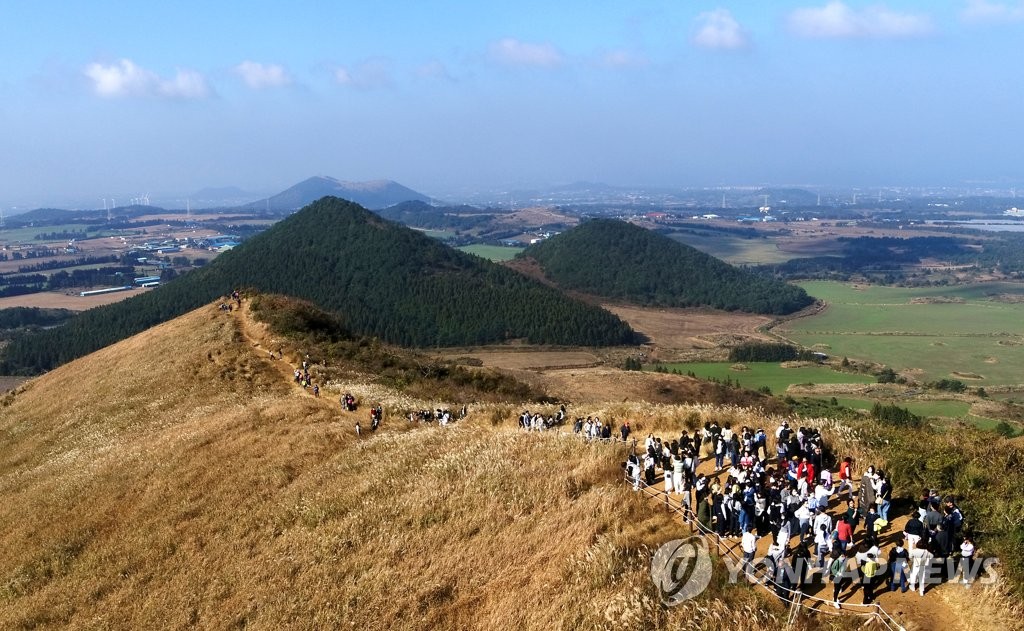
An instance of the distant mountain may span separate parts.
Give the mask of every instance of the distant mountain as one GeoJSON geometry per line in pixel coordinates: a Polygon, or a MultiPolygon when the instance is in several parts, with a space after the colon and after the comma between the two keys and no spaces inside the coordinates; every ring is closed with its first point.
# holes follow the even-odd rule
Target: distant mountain
{"type": "Polygon", "coordinates": [[[95,211],[80,211],[52,208],[38,208],[8,218],[9,223],[21,225],[27,225],[31,223],[52,223],[77,221],[87,217],[86,213],[95,213],[95,211]]]}
{"type": "Polygon", "coordinates": [[[519,339],[542,344],[605,346],[632,342],[635,336],[629,326],[607,311],[575,299],[512,270],[445,246],[420,232],[383,219],[353,203],[328,196],[281,221],[208,264],[154,290],[115,304],[86,311],[64,326],[13,342],[4,349],[0,375],[50,368],[89,353],[242,288],[303,298],[341,317],[346,328],[356,334],[374,336],[399,345],[424,347],[477,345],[519,339]]]}
{"type": "Polygon", "coordinates": [[[677,307],[701,306],[766,314],[784,314],[796,311],[812,303],[813,299],[801,288],[736,268],[696,249],[659,234],[623,221],[607,219],[592,219],[571,230],[530,246],[518,256],[536,260],[547,278],[563,288],[642,305],[677,307]]]}
{"type": "Polygon", "coordinates": [[[154,206],[133,205],[129,206],[120,206],[109,211],[101,209],[70,210],[53,208],[40,208],[25,212],[8,219],[7,223],[8,227],[35,225],[41,226],[92,221],[103,221],[109,214],[115,219],[129,219],[153,213],[161,212],[165,209],[154,206]]]}
{"type": "Polygon", "coordinates": [[[370,209],[380,209],[402,202],[411,200],[429,202],[430,198],[391,180],[382,180],[363,182],[355,182],[341,181],[327,176],[315,176],[301,182],[269,198],[246,204],[245,207],[257,210],[269,209],[274,212],[289,212],[303,207],[325,196],[333,196],[348,200],[370,209]]]}

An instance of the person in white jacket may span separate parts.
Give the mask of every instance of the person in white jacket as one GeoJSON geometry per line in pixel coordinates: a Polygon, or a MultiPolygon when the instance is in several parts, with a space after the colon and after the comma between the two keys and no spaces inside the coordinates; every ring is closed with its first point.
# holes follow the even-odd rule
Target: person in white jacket
{"type": "Polygon", "coordinates": [[[922,597],[925,592],[927,584],[931,582],[932,578],[932,571],[931,564],[934,557],[928,549],[921,547],[910,549],[909,553],[911,565],[911,570],[909,579],[910,589],[913,591],[917,585],[919,593],[922,597]]]}

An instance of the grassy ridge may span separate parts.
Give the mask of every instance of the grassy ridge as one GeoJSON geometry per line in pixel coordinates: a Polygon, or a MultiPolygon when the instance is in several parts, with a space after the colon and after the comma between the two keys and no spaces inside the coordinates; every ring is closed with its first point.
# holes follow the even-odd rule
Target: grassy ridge
{"type": "Polygon", "coordinates": [[[256,350],[239,328],[237,316],[206,307],[47,374],[5,400],[0,415],[0,573],[0,628],[224,628],[571,629],[618,628],[671,629],[720,626],[768,629],[779,627],[786,611],[750,588],[715,585],[699,599],[668,611],[660,605],[648,572],[652,550],[682,531],[619,481],[621,449],[510,430],[516,407],[500,406],[453,427],[407,427],[389,409],[380,432],[358,441],[350,428],[359,415],[339,412],[333,390],[317,400],[287,382],[288,367],[256,350]]]}

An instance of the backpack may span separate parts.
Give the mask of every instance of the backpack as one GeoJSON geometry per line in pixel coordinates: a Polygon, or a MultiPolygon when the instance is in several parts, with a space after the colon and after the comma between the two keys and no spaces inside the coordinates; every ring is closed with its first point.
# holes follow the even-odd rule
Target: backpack
{"type": "Polygon", "coordinates": [[[876,561],[867,560],[863,565],[862,569],[864,576],[868,578],[872,578],[876,575],[879,565],[876,561]]]}

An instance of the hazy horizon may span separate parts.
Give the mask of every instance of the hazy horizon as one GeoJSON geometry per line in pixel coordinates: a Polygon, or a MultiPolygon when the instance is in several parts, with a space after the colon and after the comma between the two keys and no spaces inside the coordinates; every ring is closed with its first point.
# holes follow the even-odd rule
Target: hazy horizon
{"type": "Polygon", "coordinates": [[[589,181],[621,186],[685,188],[768,184],[836,187],[978,185],[1006,188],[1024,182],[1024,168],[1014,150],[1024,87],[1014,70],[1024,26],[1024,3],[982,0],[936,3],[917,1],[867,2],[689,3],[656,1],[618,4],[517,2],[467,6],[456,2],[335,6],[302,1],[286,5],[210,5],[189,0],[169,6],[107,5],[64,12],[33,4],[2,7],[4,69],[0,70],[0,128],[6,141],[0,155],[0,205],[34,207],[51,203],[142,195],[183,195],[206,188],[236,187],[259,195],[272,194],[317,173],[347,180],[391,179],[430,196],[589,181]]]}

